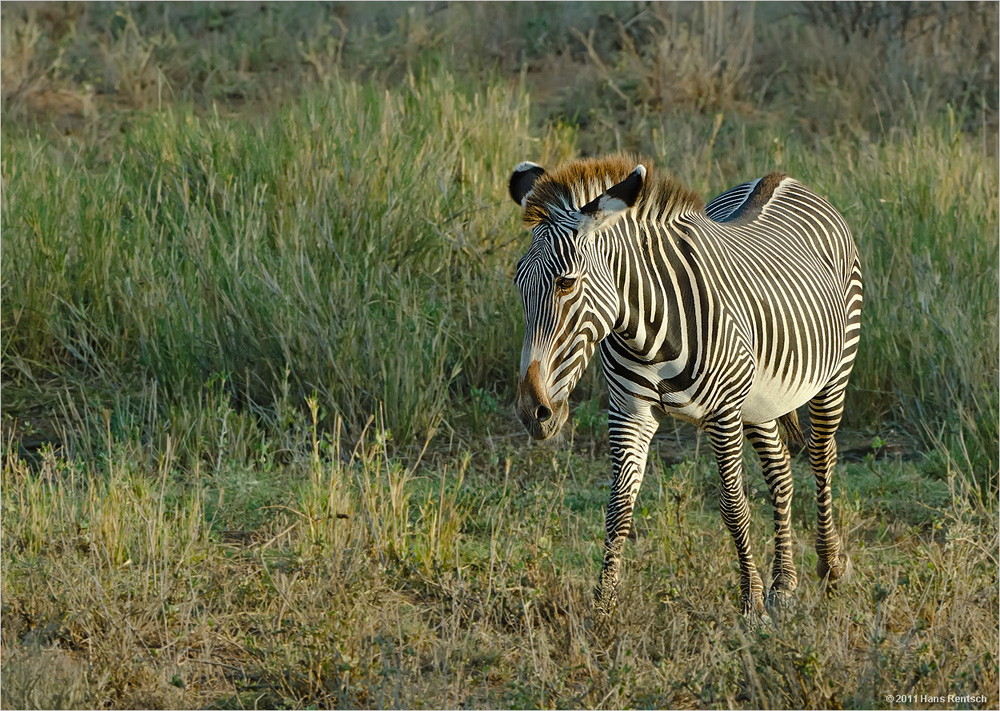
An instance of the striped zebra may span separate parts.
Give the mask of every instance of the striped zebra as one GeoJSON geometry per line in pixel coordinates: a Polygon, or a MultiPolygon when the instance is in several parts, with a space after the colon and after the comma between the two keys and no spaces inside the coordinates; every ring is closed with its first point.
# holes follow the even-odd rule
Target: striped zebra
{"type": "Polygon", "coordinates": [[[721,515],[735,542],[739,562],[742,613],[757,624],[768,618],[766,608],[787,603],[798,582],[790,542],[790,505],[793,487],[789,455],[777,425],[801,436],[795,409],[808,402],[811,425],[807,446],[817,488],[818,520],[816,543],[819,577],[831,585],[851,570],[832,517],[831,475],[836,456],[835,432],[841,420],[845,391],[859,342],[862,284],[858,255],[846,222],[827,201],[780,172],[730,189],[706,206],[698,195],[667,178],[651,175],[629,156],[574,161],[552,174],[530,161],[517,165],[508,188],[532,234],[531,246],[517,264],[515,280],[522,297],[526,324],[516,401],[517,415],[533,438],[545,439],[556,433],[568,417],[568,397],[598,346],[609,389],[609,434],[613,466],[612,488],[607,510],[604,562],[594,599],[597,613],[608,614],[615,605],[621,558],[652,438],[664,414],[691,421],[708,433],[721,475],[721,515]],[[749,544],[749,508],[742,481],[741,449],[744,435],[758,453],[774,508],[775,554],[767,599],[749,544]]]}

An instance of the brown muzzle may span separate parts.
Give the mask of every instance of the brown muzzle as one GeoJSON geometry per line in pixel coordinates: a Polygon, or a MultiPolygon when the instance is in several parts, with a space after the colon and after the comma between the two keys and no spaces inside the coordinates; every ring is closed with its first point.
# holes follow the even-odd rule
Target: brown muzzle
{"type": "Polygon", "coordinates": [[[518,383],[516,403],[516,409],[518,417],[531,436],[536,439],[546,439],[557,433],[567,418],[568,412],[567,401],[551,402],[540,374],[540,361],[532,361],[518,383]]]}

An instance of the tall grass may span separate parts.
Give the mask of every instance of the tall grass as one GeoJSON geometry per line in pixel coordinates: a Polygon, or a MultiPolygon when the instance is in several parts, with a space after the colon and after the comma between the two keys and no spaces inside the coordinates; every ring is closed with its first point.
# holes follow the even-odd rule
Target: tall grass
{"type": "MultiPolygon", "coordinates": [[[[4,245],[19,258],[3,263],[4,396],[16,411],[52,411],[67,383],[79,383],[103,407],[155,381],[167,402],[194,402],[205,379],[222,375],[233,396],[259,412],[270,408],[280,388],[291,387],[300,405],[313,392],[356,433],[381,403],[396,442],[424,441],[461,400],[504,397],[519,336],[518,305],[505,277],[525,240],[502,188],[511,165],[527,157],[552,165],[576,151],[640,150],[706,195],[777,167],[825,192],[858,232],[868,284],[865,337],[852,392],[855,427],[890,420],[931,437],[971,429],[970,465],[996,472],[996,283],[997,179],[988,127],[995,121],[995,101],[974,89],[995,73],[995,48],[982,46],[980,34],[997,23],[996,8],[900,5],[845,15],[835,4],[786,11],[710,5],[641,10],[594,4],[569,23],[559,9],[534,8],[514,18],[507,6],[352,8],[342,16],[317,7],[83,6],[68,14],[73,30],[29,7],[12,9],[5,50],[5,120],[35,115],[31,97],[97,80],[103,97],[122,94],[116,76],[143,76],[155,66],[172,92],[165,103],[161,80],[154,112],[116,119],[95,96],[96,118],[78,139],[44,137],[14,128],[2,152],[4,245]],[[441,67],[461,61],[478,77],[486,57],[507,66],[518,51],[531,71],[517,87],[492,75],[483,85],[441,67]],[[223,86],[235,96],[277,101],[262,118],[232,118],[216,104],[223,86]],[[580,104],[588,109],[538,131],[526,96],[530,84],[551,117],[580,104]],[[269,63],[306,87],[301,98],[289,99],[263,67],[269,63]],[[571,73],[537,53],[545,46],[573,49],[571,73]],[[885,71],[847,83],[861,54],[885,71]],[[796,64],[779,66],[767,48],[779,36],[796,64]],[[348,81],[341,66],[353,63],[382,79],[348,81]],[[970,310],[982,333],[955,330],[970,310]],[[971,41],[983,62],[963,70],[971,41]],[[198,48],[189,63],[171,63],[177,52],[198,48]],[[198,78],[211,66],[219,86],[198,78]],[[233,43],[203,41],[220,32],[233,43]],[[528,53],[524,36],[539,40],[528,53]],[[288,41],[264,43],[267,33],[288,41]]],[[[124,97],[130,105],[152,110],[152,95],[124,97]]],[[[588,378],[580,395],[592,400],[598,378],[588,378]]]]}
{"type": "Polygon", "coordinates": [[[104,159],[80,145],[55,146],[31,137],[4,143],[3,245],[19,258],[4,261],[5,394],[14,401],[28,397],[32,384],[63,370],[100,382],[156,380],[171,399],[193,396],[209,376],[226,373],[236,396],[266,406],[287,378],[300,398],[316,391],[327,414],[339,413],[356,432],[382,403],[388,428],[403,442],[433,434],[449,404],[449,387],[467,367],[466,381],[479,386],[508,376],[517,313],[502,279],[522,241],[513,210],[501,211],[506,171],[524,155],[547,152],[545,145],[532,146],[524,91],[495,82],[480,94],[461,87],[448,74],[436,73],[394,93],[344,80],[323,97],[311,96],[263,121],[224,121],[217,115],[200,118],[181,108],[139,119],[112,158],[104,159]]]}
{"type": "MultiPolygon", "coordinates": [[[[340,415],[355,434],[380,405],[397,442],[424,441],[472,390],[506,393],[520,330],[519,306],[507,277],[526,240],[502,188],[510,165],[527,156],[556,162],[570,150],[572,133],[555,131],[533,146],[524,90],[495,84],[483,93],[470,92],[442,73],[423,77],[395,94],[347,81],[261,121],[229,121],[173,109],[138,121],[114,159],[80,145],[19,137],[4,143],[3,244],[18,259],[3,261],[4,396],[9,406],[36,401],[55,383],[81,383],[106,407],[122,386],[135,391],[155,380],[167,401],[193,402],[207,378],[222,374],[233,398],[270,410],[281,388],[291,388],[300,405],[315,391],[327,416],[340,415]]],[[[667,116],[638,136],[637,143],[675,174],[710,195],[742,177],[780,168],[819,190],[845,213],[862,251],[866,288],[864,339],[850,393],[849,424],[872,427],[891,419],[929,437],[963,438],[972,468],[995,473],[997,386],[997,172],[980,145],[966,137],[953,112],[909,130],[897,129],[845,159],[843,140],[831,139],[815,147],[765,129],[739,130],[720,120],[702,133],[667,116]]]]}

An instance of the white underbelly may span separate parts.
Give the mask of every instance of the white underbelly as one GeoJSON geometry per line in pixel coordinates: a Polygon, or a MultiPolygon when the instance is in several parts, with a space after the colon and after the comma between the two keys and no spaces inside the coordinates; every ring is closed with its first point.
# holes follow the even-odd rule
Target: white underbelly
{"type": "Polygon", "coordinates": [[[822,388],[825,383],[799,382],[785,383],[767,373],[758,373],[743,404],[742,413],[744,422],[761,423],[775,419],[803,405],[815,396],[822,388]]]}
{"type": "MultiPolygon", "coordinates": [[[[671,380],[679,373],[678,363],[665,362],[652,365],[633,367],[633,371],[640,377],[622,383],[622,394],[639,402],[656,403],[663,413],[700,425],[710,413],[706,405],[693,399],[693,393],[682,390],[672,391],[659,386],[654,389],[653,384],[671,380]],[[650,384],[645,387],[639,383],[650,384]]],[[[755,375],[754,381],[742,406],[742,418],[744,422],[761,423],[776,419],[806,403],[820,391],[829,377],[820,382],[795,382],[786,384],[761,367],[755,375]]]]}

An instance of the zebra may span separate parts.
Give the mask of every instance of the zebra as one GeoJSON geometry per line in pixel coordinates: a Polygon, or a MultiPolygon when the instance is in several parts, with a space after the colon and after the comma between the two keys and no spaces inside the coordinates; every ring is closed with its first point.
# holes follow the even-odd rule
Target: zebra
{"type": "Polygon", "coordinates": [[[806,446],[817,489],[817,573],[829,590],[850,574],[851,560],[843,549],[833,518],[831,476],[836,457],[835,433],[842,418],[845,391],[859,344],[863,284],[858,254],[847,223],[827,201],[787,175],[776,172],[730,189],[706,205],[699,195],[670,178],[651,174],[635,156],[619,155],[573,161],[551,174],[531,161],[517,165],[507,186],[533,236],[529,248],[516,265],[515,282],[522,298],[525,328],[515,406],[518,417],[533,439],[548,439],[568,418],[568,398],[598,347],[609,391],[608,427],[612,464],[612,485],[606,513],[603,566],[594,594],[595,611],[604,620],[616,606],[622,554],[653,435],[666,414],[693,422],[709,436],[721,479],[721,515],[736,545],[740,571],[741,613],[756,625],[770,621],[769,611],[789,604],[798,581],[791,548],[790,507],[793,489],[789,453],[778,428],[801,437],[796,409],[807,403],[811,426],[806,446]],[[743,484],[741,453],[744,435],[759,455],[774,510],[774,559],[767,597],[749,545],[749,507],[743,484]]]}

